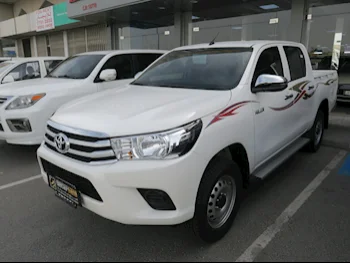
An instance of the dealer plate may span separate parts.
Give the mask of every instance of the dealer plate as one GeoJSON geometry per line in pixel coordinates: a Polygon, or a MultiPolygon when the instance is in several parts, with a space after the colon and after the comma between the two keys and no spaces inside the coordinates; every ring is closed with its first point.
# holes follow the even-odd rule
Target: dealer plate
{"type": "Polygon", "coordinates": [[[73,185],[63,180],[58,177],[56,177],[49,175],[48,177],[50,189],[51,188],[56,191],[56,196],[60,199],[64,201],[73,207],[76,208],[81,205],[81,199],[80,194],[77,188],[73,185]]]}

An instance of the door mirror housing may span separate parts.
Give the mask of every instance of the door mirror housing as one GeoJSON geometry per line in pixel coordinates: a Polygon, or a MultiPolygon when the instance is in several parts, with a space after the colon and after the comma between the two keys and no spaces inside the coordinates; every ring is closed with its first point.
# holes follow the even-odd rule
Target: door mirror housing
{"type": "Polygon", "coordinates": [[[99,78],[103,81],[104,81],[108,82],[113,81],[117,79],[117,73],[115,69],[105,69],[107,70],[103,70],[100,74],[99,78]]]}
{"type": "Polygon", "coordinates": [[[2,82],[2,84],[6,84],[15,82],[15,80],[13,76],[12,75],[8,75],[6,76],[5,76],[2,82]]]}
{"type": "Polygon", "coordinates": [[[141,71],[137,73],[134,78],[136,79],[140,77],[140,75],[144,72],[142,71],[141,71]]]}
{"type": "Polygon", "coordinates": [[[275,75],[264,74],[259,76],[256,82],[254,88],[253,86],[252,91],[253,93],[264,92],[276,92],[281,91],[287,88],[288,86],[288,80],[284,77],[279,76],[275,75]]]}

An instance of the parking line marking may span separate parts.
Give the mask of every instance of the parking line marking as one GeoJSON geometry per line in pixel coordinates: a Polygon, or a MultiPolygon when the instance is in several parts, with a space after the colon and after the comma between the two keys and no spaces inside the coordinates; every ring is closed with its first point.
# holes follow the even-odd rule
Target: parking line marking
{"type": "Polygon", "coordinates": [[[25,179],[11,183],[1,186],[0,187],[0,191],[3,190],[14,187],[15,186],[30,182],[34,180],[36,180],[42,178],[42,175],[38,175],[36,176],[35,176],[25,179]]]}
{"type": "Polygon", "coordinates": [[[309,198],[313,193],[337,166],[343,159],[347,154],[347,152],[342,150],[333,159],[316,177],[296,198],[281,214],[276,220],[273,224],[268,227],[236,261],[237,262],[253,262],[256,258],[267,246],[273,239],[281,230],[284,224],[288,222],[302,206],[309,198]]]}

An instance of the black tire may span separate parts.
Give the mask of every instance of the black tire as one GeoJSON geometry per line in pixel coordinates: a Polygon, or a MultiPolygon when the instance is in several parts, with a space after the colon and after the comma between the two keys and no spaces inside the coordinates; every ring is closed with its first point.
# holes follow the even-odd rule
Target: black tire
{"type": "Polygon", "coordinates": [[[319,110],[315,119],[313,126],[309,132],[308,135],[308,139],[309,137],[310,141],[306,148],[307,151],[314,153],[318,151],[321,145],[324,133],[325,127],[324,114],[322,110],[319,110]],[[319,139],[318,128],[319,130],[318,125],[321,125],[321,131],[320,129],[321,134],[319,139]]]}
{"type": "MultiPolygon", "coordinates": [[[[209,165],[206,170],[201,181],[198,192],[195,209],[195,214],[193,219],[191,222],[195,235],[207,243],[213,243],[223,238],[230,229],[238,212],[240,206],[242,191],[242,176],[239,168],[235,162],[221,157],[215,157],[209,165]],[[213,228],[209,222],[208,211],[209,199],[213,197],[212,192],[219,181],[223,177],[233,179],[236,187],[236,194],[233,208],[230,213],[226,212],[228,217],[223,225],[217,228],[213,228]]],[[[226,199],[226,193],[225,195],[225,201],[226,199]]]]}

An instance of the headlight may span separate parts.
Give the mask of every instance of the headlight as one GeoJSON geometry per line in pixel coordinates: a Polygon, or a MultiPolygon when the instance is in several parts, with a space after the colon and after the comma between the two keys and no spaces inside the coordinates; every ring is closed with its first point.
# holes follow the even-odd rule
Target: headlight
{"type": "Polygon", "coordinates": [[[196,142],[202,129],[202,123],[201,119],[179,128],[174,129],[169,131],[151,134],[129,137],[111,139],[112,147],[118,160],[156,160],[177,158],[189,152],[196,142]]]}
{"type": "Polygon", "coordinates": [[[17,98],[13,101],[7,106],[6,110],[11,110],[22,109],[27,108],[32,106],[45,96],[46,94],[42,93],[44,94],[37,94],[33,95],[21,96],[17,98]]]}

